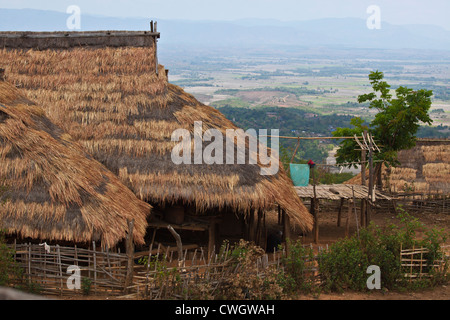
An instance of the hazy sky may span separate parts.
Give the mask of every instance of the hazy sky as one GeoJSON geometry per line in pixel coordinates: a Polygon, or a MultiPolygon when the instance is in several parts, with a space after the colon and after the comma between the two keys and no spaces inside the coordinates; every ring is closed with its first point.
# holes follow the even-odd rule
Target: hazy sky
{"type": "Polygon", "coordinates": [[[120,17],[140,17],[162,19],[207,20],[233,20],[247,18],[258,18],[282,20],[305,20],[332,17],[356,17],[366,19],[369,15],[366,11],[370,5],[376,5],[381,8],[381,20],[394,24],[435,24],[450,30],[450,0],[444,0],[173,0],[38,0],[0,0],[0,8],[27,8],[60,11],[65,12],[68,5],[78,5],[83,13],[120,17]]]}

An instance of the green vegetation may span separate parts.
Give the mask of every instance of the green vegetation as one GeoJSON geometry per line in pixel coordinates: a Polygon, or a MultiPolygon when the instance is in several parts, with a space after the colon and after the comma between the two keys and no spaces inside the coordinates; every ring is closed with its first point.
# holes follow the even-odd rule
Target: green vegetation
{"type": "MultiPolygon", "coordinates": [[[[327,115],[313,114],[302,110],[291,108],[267,107],[245,109],[227,106],[218,108],[228,119],[232,121],[239,127],[246,130],[251,128],[256,130],[261,129],[279,129],[280,135],[293,137],[304,136],[331,136],[331,132],[338,126],[347,126],[351,118],[350,116],[327,115]]],[[[296,163],[302,159],[311,159],[317,162],[323,161],[327,156],[329,149],[329,145],[336,142],[331,142],[325,143],[321,140],[316,141],[306,140],[302,140],[296,156],[293,162],[296,163]]],[[[297,141],[290,139],[280,139],[280,153],[285,153],[291,156],[285,156],[288,164],[294,151],[297,141]]]]}
{"type": "Polygon", "coordinates": [[[369,228],[360,230],[359,237],[356,233],[353,237],[340,240],[331,246],[328,251],[321,253],[319,260],[319,268],[321,276],[323,289],[327,291],[342,291],[346,289],[361,291],[367,290],[366,284],[367,276],[366,271],[369,265],[379,265],[381,272],[381,284],[384,289],[392,290],[411,289],[430,287],[448,282],[448,260],[445,264],[444,268],[440,271],[430,269],[425,272],[431,272],[432,277],[428,277],[412,282],[407,281],[402,275],[409,271],[401,269],[400,252],[401,248],[406,249],[424,247],[430,251],[423,258],[432,261],[444,259],[444,253],[439,249],[441,244],[445,242],[448,236],[443,231],[435,229],[426,230],[424,239],[418,241],[415,234],[420,230],[425,228],[417,219],[410,216],[405,211],[400,214],[402,225],[391,225],[385,228],[381,228],[372,224],[369,228]]]}
{"type": "MultiPolygon", "coordinates": [[[[366,130],[373,135],[377,143],[380,147],[381,152],[375,154],[374,158],[382,160],[391,165],[397,165],[396,155],[398,151],[404,149],[409,149],[415,145],[416,135],[420,127],[421,122],[430,125],[432,121],[429,115],[431,104],[432,91],[422,89],[414,91],[409,88],[401,86],[395,90],[396,98],[392,96],[389,83],[383,81],[384,73],[376,71],[369,74],[369,79],[372,86],[373,92],[361,95],[357,98],[359,103],[370,102],[369,108],[377,110],[377,112],[374,118],[367,127],[360,118],[354,118],[351,123],[353,127],[349,132],[349,128],[339,128],[332,134],[336,136],[357,134],[359,137],[366,130]]],[[[355,140],[341,141],[341,147],[337,153],[337,162],[340,163],[360,161],[360,157],[361,153],[356,151],[358,147],[355,140]]]]}
{"type": "Polygon", "coordinates": [[[450,128],[449,126],[445,126],[441,124],[441,125],[435,127],[431,126],[421,126],[418,131],[416,135],[417,138],[441,138],[439,139],[449,138],[450,132],[450,128]]]}
{"type": "Polygon", "coordinates": [[[400,210],[400,223],[381,227],[372,224],[351,237],[342,239],[316,254],[312,247],[303,245],[300,241],[288,242],[288,251],[281,258],[279,267],[275,264],[269,265],[263,270],[260,263],[264,250],[250,242],[242,240],[231,246],[225,240],[218,255],[220,256],[227,252],[226,264],[222,266],[223,274],[219,280],[210,281],[206,278],[202,281],[191,283],[189,287],[182,286],[183,282],[179,268],[168,268],[163,261],[159,261],[155,281],[164,288],[163,298],[171,298],[174,294],[187,299],[218,299],[223,300],[246,299],[251,300],[284,299],[301,294],[310,294],[316,297],[325,292],[342,292],[348,290],[363,292],[369,291],[367,284],[370,276],[367,272],[369,266],[378,266],[380,271],[380,289],[384,291],[410,291],[448,284],[449,277],[448,260],[440,247],[448,237],[442,230],[425,228],[417,219],[400,210]],[[426,248],[427,252],[423,253],[423,257],[427,262],[421,270],[422,275],[427,274],[412,281],[403,276],[411,271],[409,266],[402,266],[401,258],[401,249],[426,248]],[[435,264],[441,260],[441,268],[427,267],[435,264]],[[425,233],[419,241],[417,236],[418,231],[425,233]]]}
{"type": "Polygon", "coordinates": [[[241,92],[275,91],[284,93],[288,93],[293,94],[298,97],[305,95],[322,95],[328,93],[336,92],[336,90],[314,89],[310,89],[306,87],[302,86],[301,87],[297,86],[278,86],[274,87],[268,87],[249,89],[245,90],[231,89],[222,89],[215,91],[215,94],[235,95],[241,92]]]}

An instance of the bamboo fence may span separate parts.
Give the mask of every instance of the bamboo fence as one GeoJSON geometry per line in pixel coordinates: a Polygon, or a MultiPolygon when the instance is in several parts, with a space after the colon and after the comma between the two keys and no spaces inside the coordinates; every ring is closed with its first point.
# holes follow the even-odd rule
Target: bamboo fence
{"type": "Polygon", "coordinates": [[[67,286],[67,281],[72,273],[67,271],[70,266],[78,266],[81,278],[79,282],[83,283],[84,279],[89,281],[83,285],[88,287],[89,292],[95,294],[116,295],[120,294],[123,290],[126,274],[126,268],[128,259],[126,254],[116,253],[101,248],[97,248],[94,241],[90,249],[74,247],[68,247],[56,245],[36,244],[27,243],[10,245],[10,248],[14,250],[14,259],[23,272],[23,276],[28,282],[38,286],[42,294],[59,295],[67,295],[82,294],[83,288],[72,290],[67,286]]]}
{"type": "MultiPolygon", "coordinates": [[[[193,293],[192,288],[208,288],[208,294],[212,295],[219,286],[239,274],[244,266],[237,262],[229,245],[223,246],[216,255],[215,251],[208,257],[208,250],[202,247],[184,249],[181,254],[172,248],[159,245],[154,250],[151,246],[145,256],[140,253],[133,254],[133,279],[130,285],[126,285],[127,267],[130,256],[126,254],[103,249],[93,242],[91,248],[66,247],[57,245],[33,244],[29,243],[8,245],[14,250],[14,258],[23,271],[24,279],[40,287],[40,293],[46,295],[68,296],[83,295],[83,288],[70,289],[67,283],[71,273],[67,272],[70,266],[77,266],[81,271],[81,278],[89,280],[89,294],[134,299],[197,299],[198,291],[193,293]],[[141,263],[139,263],[136,257],[140,257],[141,263]]],[[[428,249],[424,248],[401,249],[400,258],[404,277],[409,281],[433,276],[432,270],[441,271],[447,266],[450,258],[450,245],[442,247],[444,259],[430,262],[427,259],[428,249]]],[[[284,271],[287,266],[282,262],[287,253],[283,250],[258,256],[252,268],[254,275],[264,278],[269,272],[284,271]]],[[[315,250],[309,245],[314,254],[303,257],[307,267],[302,271],[308,274],[314,282],[320,283],[321,279],[318,267],[321,252],[329,248],[319,247],[315,250]]]]}
{"type": "MultiPolygon", "coordinates": [[[[211,295],[223,283],[240,272],[242,266],[232,256],[232,251],[229,244],[221,248],[220,253],[213,253],[209,256],[203,248],[184,250],[181,258],[173,260],[173,252],[168,248],[162,251],[159,246],[155,255],[149,255],[146,265],[135,271],[134,284],[126,289],[129,294],[123,297],[131,298],[160,299],[189,299],[196,298],[189,289],[204,287],[208,287],[211,295]]],[[[286,255],[285,249],[268,254],[263,254],[254,261],[254,270],[256,277],[264,278],[267,272],[273,272],[274,268],[280,270],[284,268],[282,260],[286,255]]],[[[318,280],[317,260],[319,255],[311,257],[304,256],[304,260],[309,266],[302,271],[310,273],[318,280]]],[[[326,249],[319,247],[319,252],[326,249]]]]}
{"type": "Polygon", "coordinates": [[[400,254],[401,266],[403,272],[403,276],[410,281],[412,281],[424,278],[428,278],[433,277],[434,272],[440,273],[445,272],[445,270],[448,266],[448,262],[450,258],[450,246],[441,246],[441,248],[443,255],[441,260],[435,260],[431,261],[427,255],[430,253],[429,249],[423,247],[406,249],[401,248],[400,254]]]}

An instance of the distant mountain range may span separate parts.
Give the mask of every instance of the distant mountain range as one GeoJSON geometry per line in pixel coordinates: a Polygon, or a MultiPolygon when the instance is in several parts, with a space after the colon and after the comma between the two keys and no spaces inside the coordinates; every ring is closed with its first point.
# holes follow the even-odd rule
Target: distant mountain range
{"type": "MultiPolygon", "coordinates": [[[[431,25],[393,25],[382,21],[381,29],[375,30],[368,30],[365,19],[349,18],[333,18],[305,21],[296,21],[286,22],[274,20],[261,20],[253,19],[230,21],[199,21],[177,20],[161,20],[154,17],[145,18],[118,18],[81,14],[81,31],[94,30],[148,30],[150,20],[158,21],[158,29],[161,33],[161,43],[173,45],[184,45],[218,47],[282,46],[309,47],[317,47],[321,46],[355,48],[398,49],[450,50],[450,31],[440,27],[431,25]]],[[[62,12],[26,9],[0,9],[0,31],[67,31],[66,20],[70,15],[62,12]]]]}

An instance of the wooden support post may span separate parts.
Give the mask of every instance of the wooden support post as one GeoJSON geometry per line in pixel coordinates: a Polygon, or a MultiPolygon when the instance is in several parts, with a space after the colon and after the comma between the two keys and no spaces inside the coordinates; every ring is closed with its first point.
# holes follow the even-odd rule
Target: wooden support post
{"type": "Polygon", "coordinates": [[[97,264],[96,249],[96,245],[94,240],[93,242],[93,254],[94,272],[94,291],[98,290],[97,289],[97,264]]]}
{"type": "Polygon", "coordinates": [[[133,282],[133,278],[134,256],[134,245],[133,238],[134,222],[134,218],[132,221],[128,220],[128,230],[129,228],[126,238],[126,244],[127,264],[127,268],[125,281],[124,288],[127,292],[127,287],[131,286],[133,282]]]}
{"type": "Polygon", "coordinates": [[[213,219],[211,219],[209,227],[209,231],[208,248],[208,259],[213,253],[214,250],[215,252],[216,236],[216,221],[213,219]]]}
{"type": "Polygon", "coordinates": [[[352,210],[352,200],[349,200],[348,203],[348,211],[346,219],[346,226],[345,233],[345,237],[348,237],[349,235],[349,226],[350,218],[352,210]]]}
{"type": "Polygon", "coordinates": [[[266,214],[267,213],[263,212],[263,236],[264,234],[263,239],[263,248],[265,252],[267,248],[267,235],[266,218],[266,214]]]}
{"type": "Polygon", "coordinates": [[[183,263],[183,254],[181,237],[180,236],[174,229],[171,225],[167,226],[167,227],[170,232],[174,237],[176,241],[178,253],[178,267],[181,267],[183,263]]]}
{"type": "Polygon", "coordinates": [[[290,219],[288,215],[286,213],[284,209],[283,212],[283,222],[284,220],[283,227],[283,237],[285,242],[286,254],[287,254],[289,249],[288,246],[289,241],[291,237],[290,230],[290,219]]]}
{"type": "Polygon", "coordinates": [[[365,204],[367,204],[366,212],[365,227],[367,227],[370,223],[371,219],[372,203],[373,202],[369,201],[365,204]]]}
{"type": "Polygon", "coordinates": [[[260,210],[258,210],[257,215],[257,221],[255,239],[255,244],[262,247],[261,239],[262,231],[262,211],[260,210]]]}
{"type": "Polygon", "coordinates": [[[367,200],[365,199],[361,199],[361,208],[360,215],[361,227],[366,227],[366,216],[367,204],[367,200]]]}
{"type": "Polygon", "coordinates": [[[367,204],[366,213],[365,226],[366,226],[370,223],[371,207],[373,199],[372,196],[373,196],[374,180],[373,159],[373,148],[372,139],[368,137],[367,131],[363,132],[369,141],[369,175],[368,200],[367,204]]]}
{"type": "Polygon", "coordinates": [[[311,168],[312,173],[313,187],[313,196],[314,196],[311,200],[311,207],[314,220],[314,243],[318,244],[319,238],[319,228],[318,207],[318,201],[316,191],[315,171],[313,166],[313,168],[311,168]]]}
{"type": "Polygon", "coordinates": [[[341,225],[341,219],[343,206],[344,200],[342,197],[340,200],[340,204],[338,212],[337,225],[339,228],[341,225]]]}
{"type": "Polygon", "coordinates": [[[314,224],[313,235],[314,239],[314,243],[316,243],[316,245],[319,241],[319,224],[318,205],[318,199],[312,199],[313,212],[314,224]]]}
{"type": "Polygon", "coordinates": [[[281,217],[281,208],[279,204],[278,207],[278,225],[281,225],[282,224],[281,217]]]}
{"type": "Polygon", "coordinates": [[[365,173],[366,167],[366,150],[363,149],[361,155],[361,184],[362,186],[366,186],[366,171],[365,173]]]}
{"type": "Polygon", "coordinates": [[[248,225],[248,240],[253,242],[256,240],[255,235],[255,223],[254,210],[250,210],[249,214],[248,225]]]}

